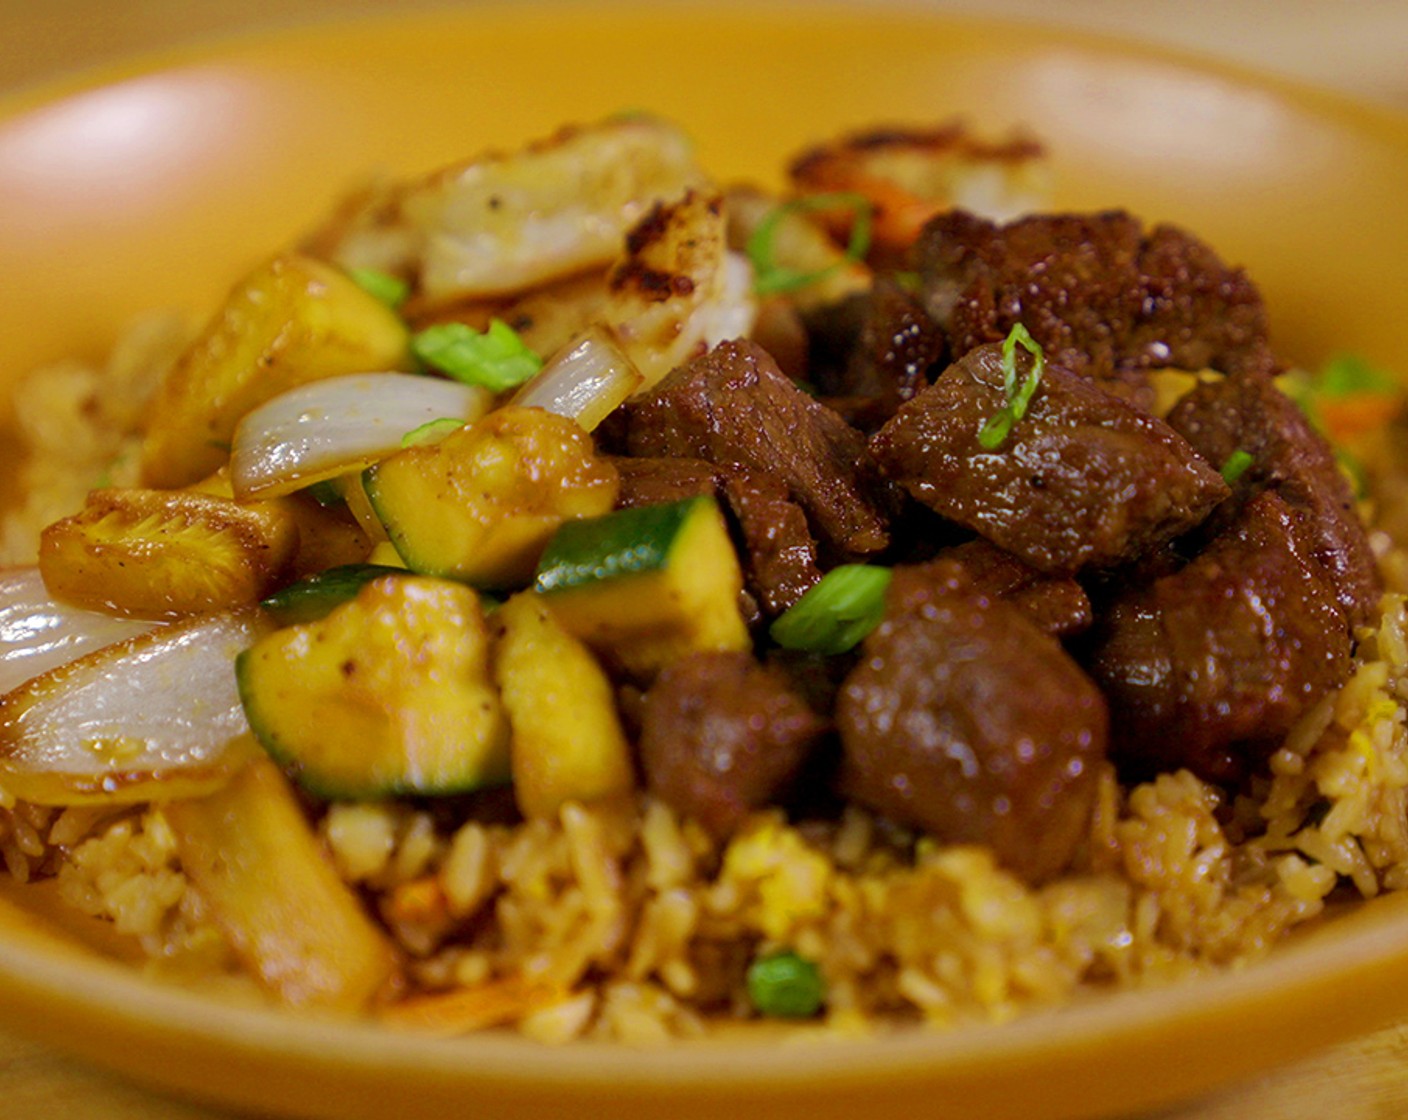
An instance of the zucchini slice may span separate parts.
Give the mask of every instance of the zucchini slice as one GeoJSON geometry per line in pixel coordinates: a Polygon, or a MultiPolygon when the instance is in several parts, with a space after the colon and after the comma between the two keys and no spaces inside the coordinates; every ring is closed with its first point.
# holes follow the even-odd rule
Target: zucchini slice
{"type": "Polygon", "coordinates": [[[504,407],[435,444],[408,448],[365,470],[365,492],[399,554],[414,572],[459,579],[488,589],[521,586],[529,580],[542,549],[559,525],[570,519],[600,515],[612,509],[620,486],[616,469],[596,453],[590,437],[574,421],[537,408],[504,407]]]}
{"type": "Polygon", "coordinates": [[[648,677],[675,660],[697,651],[749,649],[750,638],[738,605],[743,575],[722,514],[711,496],[621,510],[599,518],[564,523],[553,538],[540,561],[534,587],[567,630],[609,656],[634,675],[648,677]]]}
{"type": "Polygon", "coordinates": [[[629,793],[634,785],[634,769],[630,749],[617,712],[612,685],[593,653],[561,626],[536,594],[525,592],[512,597],[492,616],[496,633],[495,674],[512,729],[511,762],[515,800],[526,818],[553,818],[567,801],[588,803],[629,793]]]}
{"type": "Polygon", "coordinates": [[[458,793],[504,783],[509,780],[508,727],[490,674],[488,630],[476,592],[455,582],[401,575],[374,579],[322,619],[277,630],[242,653],[235,664],[239,693],[249,725],[265,749],[308,791],[326,798],[357,799],[458,793]]]}

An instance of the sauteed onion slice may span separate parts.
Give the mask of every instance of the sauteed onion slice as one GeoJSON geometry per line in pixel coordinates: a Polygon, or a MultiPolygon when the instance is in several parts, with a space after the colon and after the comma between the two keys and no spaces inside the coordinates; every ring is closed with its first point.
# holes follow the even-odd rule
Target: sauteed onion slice
{"type": "Polygon", "coordinates": [[[248,729],[236,690],[234,657],[273,625],[262,612],[254,609],[201,616],[107,646],[36,677],[0,698],[0,783],[7,795],[46,805],[130,802],[198,795],[220,785],[229,774],[228,745],[248,729]]]}

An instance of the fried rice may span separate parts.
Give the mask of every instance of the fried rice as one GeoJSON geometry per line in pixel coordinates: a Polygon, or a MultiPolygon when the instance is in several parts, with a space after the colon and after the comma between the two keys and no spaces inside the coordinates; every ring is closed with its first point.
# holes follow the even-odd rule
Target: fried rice
{"type": "MultiPolygon", "coordinates": [[[[793,823],[777,808],[756,812],[725,841],[643,792],[628,804],[566,804],[552,820],[467,820],[421,799],[306,804],[326,857],[386,930],[405,962],[404,991],[380,1013],[388,1026],[446,1033],[505,1026],[546,1044],[590,1037],[640,1044],[702,1037],[754,1018],[745,980],[750,961],[775,948],[792,950],[816,964],[827,986],[823,1015],[788,1029],[827,1036],[1001,1020],[1108,990],[1165,984],[1206,970],[1244,967],[1338,903],[1408,886],[1408,556],[1379,531],[1373,538],[1386,586],[1377,625],[1359,633],[1355,667],[1344,685],[1308,709],[1264,771],[1234,797],[1183,769],[1128,787],[1103,768],[1095,810],[1071,867],[1056,880],[1034,887],[1003,868],[987,847],[940,844],[852,804],[833,820],[793,823]],[[441,993],[459,999],[449,1018],[419,1015],[417,997],[441,993]]],[[[74,912],[111,925],[155,978],[258,992],[180,860],[163,805],[50,808],[17,801],[0,786],[0,862],[18,884],[49,878],[74,912]]],[[[165,315],[136,324],[102,369],[70,361],[24,378],[15,391],[16,422],[28,453],[17,483],[22,499],[0,522],[0,563],[33,564],[39,530],[80,506],[88,489],[135,482],[143,409],[191,333],[189,325],[165,315]]]]}
{"type": "MultiPolygon", "coordinates": [[[[453,1029],[507,1025],[546,1043],[593,1036],[637,1043],[702,1036],[749,1013],[744,972],[759,951],[786,946],[816,962],[827,984],[825,1018],[795,1029],[852,1035],[919,1021],[940,1027],[1006,1019],[1094,991],[1162,984],[1208,969],[1243,967],[1343,897],[1367,898],[1408,885],[1408,632],[1404,555],[1376,535],[1387,585],[1377,628],[1361,633],[1356,668],[1346,684],[1308,710],[1261,777],[1235,799],[1183,770],[1125,789],[1107,772],[1075,867],[1052,883],[1034,889],[1003,869],[984,847],[941,846],[851,806],[834,822],[789,823],[779,810],[761,811],[725,843],[644,794],[630,808],[566,805],[555,820],[455,824],[445,813],[410,802],[332,803],[317,811],[316,832],[342,878],[367,899],[406,958],[413,992],[478,992],[453,1029]]],[[[0,860],[18,883],[53,874],[64,901],[135,942],[153,976],[186,980],[239,975],[236,957],[183,872],[162,806],[47,808],[10,800],[0,807],[0,860]]],[[[24,474],[26,502],[2,523],[7,562],[32,561],[36,529],[65,512],[98,477],[120,470],[135,435],[140,402],[180,344],[181,331],[167,320],[142,323],[105,372],[69,364],[28,377],[17,394],[17,412],[31,452],[24,474]],[[73,446],[95,448],[91,458],[74,462],[73,446]]]]}

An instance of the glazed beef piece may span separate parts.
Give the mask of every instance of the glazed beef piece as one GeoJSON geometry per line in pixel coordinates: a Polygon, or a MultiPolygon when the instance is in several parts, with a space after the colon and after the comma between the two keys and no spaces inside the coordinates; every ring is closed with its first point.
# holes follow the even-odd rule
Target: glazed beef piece
{"type": "Polygon", "coordinates": [[[808,396],[781,373],[766,352],[748,341],[728,342],[672,371],[648,398],[629,404],[627,442],[631,455],[695,458],[775,476],[805,511],[815,535],[840,554],[862,556],[878,552],[888,544],[888,516],[882,499],[872,492],[878,483],[862,437],[839,416],[808,396]]]}
{"type": "MultiPolygon", "coordinates": [[[[1351,486],[1337,465],[1333,450],[1308,422],[1298,407],[1270,382],[1221,380],[1202,384],[1176,404],[1167,419],[1212,466],[1220,467],[1238,450],[1252,456],[1250,465],[1235,483],[1239,500],[1270,488],[1280,495],[1295,513],[1295,527],[1306,553],[1326,574],[1350,620],[1361,625],[1372,619],[1382,585],[1364,527],[1355,511],[1351,486]]],[[[1236,504],[1231,503],[1221,518],[1235,516],[1236,504]]]]}
{"type": "MultiPolygon", "coordinates": [[[[871,450],[884,472],[924,505],[969,528],[1039,571],[1071,573],[1086,567],[1111,567],[1133,559],[1199,524],[1230,492],[1221,477],[1170,427],[1076,375],[1049,363],[1025,414],[1000,446],[990,451],[978,442],[983,424],[1006,406],[999,344],[974,349],[901,409],[871,440],[871,450]]],[[[1032,358],[1018,349],[1018,378],[1025,378],[1032,358]]]]}
{"type": "Polygon", "coordinates": [[[723,491],[742,540],[742,556],[746,586],[767,616],[775,617],[793,605],[821,578],[816,546],[802,508],[789,497],[786,487],[772,474],[722,468],[723,491]]]}
{"type": "Polygon", "coordinates": [[[615,508],[622,509],[685,500],[692,497],[717,495],[720,483],[718,469],[702,460],[686,458],[611,456],[610,461],[620,477],[620,487],[615,508]]]}
{"type": "Polygon", "coordinates": [[[868,297],[859,337],[844,366],[832,374],[823,369],[817,376],[817,385],[826,403],[856,427],[868,432],[877,429],[904,403],[929,384],[929,372],[942,357],[946,348],[943,333],[913,297],[891,279],[879,278],[868,297]]]}
{"type": "Polygon", "coordinates": [[[1208,247],[1180,229],[1161,225],[1146,234],[1138,220],[1123,212],[1031,216],[1000,226],[959,210],[938,216],[926,226],[915,248],[927,310],[947,333],[953,359],[979,346],[1002,339],[1021,321],[1053,362],[1083,376],[1139,385],[1144,370],[1163,367],[1197,370],[1210,367],[1232,375],[1267,376],[1278,369],[1267,343],[1266,314],[1257,289],[1240,269],[1226,267],[1208,247]]]}
{"type": "Polygon", "coordinates": [[[925,594],[912,585],[887,598],[887,616],[862,644],[860,660],[844,682],[834,713],[842,744],[841,787],[849,797],[897,821],[926,830],[943,842],[989,844],[1004,864],[1035,883],[1051,877],[1067,867],[1088,827],[1107,739],[1107,712],[1102,694],[1063,649],[1009,603],[932,583],[925,594]]]}
{"type": "Polygon", "coordinates": [[[1132,777],[1183,767],[1213,782],[1236,782],[1273,750],[1309,706],[1343,681],[1349,669],[1352,646],[1351,628],[1330,580],[1304,547],[1295,512],[1274,492],[1266,491],[1247,502],[1227,531],[1181,571],[1120,595],[1099,618],[1085,665],[1110,699],[1112,755],[1132,777]]]}
{"type": "Polygon", "coordinates": [[[1076,635],[1088,629],[1092,621],[1091,601],[1082,587],[1074,578],[1039,572],[1012,555],[980,538],[940,553],[939,562],[955,562],[961,565],[974,590],[978,593],[1002,599],[1014,606],[1040,629],[1053,636],[1062,638],[1076,635]]]}
{"type": "Polygon", "coordinates": [[[639,750],[649,790],[680,813],[695,819],[717,837],[726,837],[738,827],[750,811],[776,802],[798,775],[828,726],[790,687],[786,677],[776,669],[762,666],[748,653],[699,653],[664,669],[643,698],[639,750]]]}

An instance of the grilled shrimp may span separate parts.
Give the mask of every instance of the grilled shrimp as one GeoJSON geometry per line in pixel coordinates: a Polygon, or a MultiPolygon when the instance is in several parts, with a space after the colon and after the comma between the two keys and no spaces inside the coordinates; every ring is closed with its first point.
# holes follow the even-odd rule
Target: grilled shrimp
{"type": "Polygon", "coordinates": [[[752,292],[752,268],[744,257],[727,250],[724,198],[717,190],[689,190],[678,201],[658,204],[626,237],[626,255],[614,265],[608,277],[606,319],[645,378],[639,392],[646,392],[672,369],[719,342],[749,336],[758,310],[752,292]]]}
{"type": "Polygon", "coordinates": [[[320,248],[344,268],[375,268],[411,279],[419,306],[431,307],[457,301],[502,297],[576,273],[608,266],[618,252],[623,235],[660,199],[677,197],[687,188],[704,183],[687,137],[675,126],[644,116],[616,117],[595,126],[568,128],[515,154],[489,153],[413,182],[375,191],[318,238],[320,248]]]}
{"type": "Polygon", "coordinates": [[[1018,136],[996,143],[978,139],[959,123],[929,129],[893,128],[851,134],[803,153],[792,162],[789,175],[796,190],[803,194],[844,191],[863,194],[872,203],[876,249],[902,251],[912,243],[923,224],[937,213],[953,208],[965,209],[996,221],[1006,221],[1038,207],[1048,194],[1048,168],[1042,147],[1036,141],[1018,136]]]}

